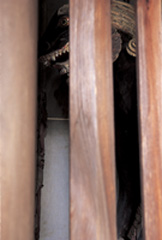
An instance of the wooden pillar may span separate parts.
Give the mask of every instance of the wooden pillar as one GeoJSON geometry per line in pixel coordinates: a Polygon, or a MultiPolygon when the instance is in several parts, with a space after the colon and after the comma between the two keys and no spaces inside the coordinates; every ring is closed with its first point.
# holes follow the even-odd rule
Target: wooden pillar
{"type": "Polygon", "coordinates": [[[113,102],[112,70],[111,27],[110,1],[104,0],[95,0],[87,1],[71,0],[70,3],[70,93],[70,124],[71,146],[71,233],[71,240],[87,240],[91,239],[96,240],[116,240],[116,211],[115,188],[114,147],[114,125],[113,102]]]}
{"type": "Polygon", "coordinates": [[[137,9],[137,20],[138,42],[138,57],[139,105],[139,109],[140,117],[139,115],[140,131],[140,140],[141,172],[143,203],[144,216],[145,240],[150,240],[155,239],[162,240],[162,58],[161,19],[161,0],[142,0],[138,0],[137,9]]]}
{"type": "Polygon", "coordinates": [[[1,1],[0,14],[0,214],[0,239],[5,240],[34,240],[34,209],[35,171],[35,141],[36,109],[36,75],[37,69],[36,65],[37,51],[37,1],[29,0],[7,0],[1,1]]]}

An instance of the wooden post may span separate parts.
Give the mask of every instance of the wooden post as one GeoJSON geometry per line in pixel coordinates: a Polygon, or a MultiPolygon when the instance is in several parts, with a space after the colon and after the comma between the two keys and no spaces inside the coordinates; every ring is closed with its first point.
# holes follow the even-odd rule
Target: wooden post
{"type": "Polygon", "coordinates": [[[137,19],[138,41],[138,58],[139,90],[139,109],[140,137],[141,175],[143,200],[144,220],[145,234],[145,240],[150,240],[155,239],[162,240],[162,126],[162,58],[161,19],[161,0],[142,0],[138,0],[137,9],[137,19]]]}
{"type": "Polygon", "coordinates": [[[112,70],[111,27],[110,0],[95,0],[87,1],[71,0],[70,3],[70,92],[70,124],[71,146],[71,236],[70,240],[87,240],[91,239],[96,240],[116,240],[116,210],[115,187],[114,149],[114,124],[113,101],[112,70]]]}
{"type": "Polygon", "coordinates": [[[35,137],[36,133],[35,129],[36,117],[36,76],[37,68],[36,64],[37,52],[37,1],[29,0],[13,0],[15,1],[6,0],[1,2],[0,13],[0,214],[0,240],[34,240],[34,210],[35,170],[35,137]]]}

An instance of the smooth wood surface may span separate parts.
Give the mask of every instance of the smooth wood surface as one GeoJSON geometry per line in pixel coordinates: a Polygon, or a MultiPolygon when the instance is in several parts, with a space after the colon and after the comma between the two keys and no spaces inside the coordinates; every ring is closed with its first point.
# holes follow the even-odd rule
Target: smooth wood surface
{"type": "Polygon", "coordinates": [[[141,148],[140,152],[141,160],[141,176],[142,184],[143,204],[144,216],[145,240],[162,239],[162,126],[161,128],[162,122],[162,60],[161,17],[161,0],[138,0],[137,9],[137,18],[138,40],[138,62],[139,84],[139,109],[140,117],[139,115],[140,131],[140,144],[141,148]]]}
{"type": "Polygon", "coordinates": [[[71,199],[71,240],[110,240],[116,240],[116,210],[115,187],[114,148],[114,128],[113,105],[112,67],[110,16],[110,1],[104,0],[95,0],[87,1],[71,0],[70,3],[70,92],[70,124],[71,146],[71,199]]]}
{"type": "Polygon", "coordinates": [[[36,86],[37,78],[36,74],[37,70],[37,5],[37,1],[29,0],[7,0],[1,1],[0,14],[0,240],[34,240],[34,210],[35,188],[35,137],[36,133],[35,129],[36,109],[36,86]]]}

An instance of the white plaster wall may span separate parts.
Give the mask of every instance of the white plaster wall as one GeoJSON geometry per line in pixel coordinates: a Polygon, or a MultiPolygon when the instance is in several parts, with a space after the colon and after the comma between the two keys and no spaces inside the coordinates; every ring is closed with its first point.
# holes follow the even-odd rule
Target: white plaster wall
{"type": "Polygon", "coordinates": [[[48,121],[48,126],[47,135],[45,141],[45,157],[44,180],[44,186],[42,190],[41,209],[41,223],[40,240],[69,240],[69,127],[67,121],[48,121]]]}

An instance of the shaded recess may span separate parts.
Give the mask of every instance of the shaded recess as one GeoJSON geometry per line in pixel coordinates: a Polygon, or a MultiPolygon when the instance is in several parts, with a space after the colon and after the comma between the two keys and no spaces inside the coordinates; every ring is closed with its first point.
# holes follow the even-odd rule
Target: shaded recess
{"type": "MultiPolygon", "coordinates": [[[[140,191],[139,156],[138,127],[137,96],[136,61],[136,25],[135,12],[133,6],[135,1],[118,1],[114,0],[112,3],[112,41],[114,83],[114,90],[115,138],[117,178],[118,185],[117,204],[117,218],[118,238],[128,240],[138,239],[139,240],[143,239],[142,234],[141,200],[140,191]]],[[[69,15],[66,11],[66,7],[61,8],[61,14],[58,14],[58,9],[69,2],[65,1],[48,1],[42,0],[40,6],[40,15],[39,60],[38,117],[38,144],[36,202],[36,218],[35,239],[38,240],[39,236],[40,227],[39,223],[40,219],[40,211],[41,189],[43,185],[43,177],[44,155],[45,151],[44,146],[44,140],[47,123],[47,111],[50,116],[62,117],[69,118],[69,72],[68,60],[69,56],[67,52],[69,37],[69,25],[62,27],[58,24],[67,24],[69,15]],[[53,101],[53,108],[46,109],[46,101],[53,101]]]]}

